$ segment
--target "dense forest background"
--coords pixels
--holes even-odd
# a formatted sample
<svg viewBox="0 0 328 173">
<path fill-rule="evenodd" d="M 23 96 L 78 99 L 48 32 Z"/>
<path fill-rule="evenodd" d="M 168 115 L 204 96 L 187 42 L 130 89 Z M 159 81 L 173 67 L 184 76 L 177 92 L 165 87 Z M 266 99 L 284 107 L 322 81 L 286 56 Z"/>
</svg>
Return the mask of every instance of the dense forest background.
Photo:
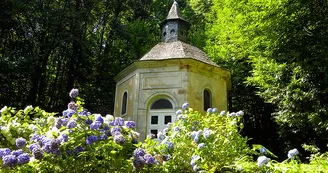
<svg viewBox="0 0 328 173">
<path fill-rule="evenodd" d="M 192 25 L 189 35 L 189 42 L 205 51 L 213 61 L 222 67 L 231 70 L 233 89 L 229 95 L 229 107 L 231 111 L 244 110 L 246 114 L 244 119 L 245 127 L 242 133 L 250 138 L 250 143 L 261 143 L 276 154 L 285 157 L 284 152 L 292 148 L 301 148 L 301 143 L 314 144 L 327 151 L 328 132 L 328 8 L 326 0 L 187 0 L 179 0 L 180 8 L 184 16 Z M 8 105 L 20 108 L 30 105 L 37 105 L 48 111 L 61 112 L 69 100 L 67 93 L 74 87 L 79 88 L 81 95 L 86 101 L 86 106 L 91 112 L 113 113 L 115 86 L 113 77 L 134 61 L 138 59 L 160 40 L 160 22 L 164 20 L 173 1 L 168 0 L 3 0 L 0 3 L 0 81 L 0 106 Z"/>
</svg>

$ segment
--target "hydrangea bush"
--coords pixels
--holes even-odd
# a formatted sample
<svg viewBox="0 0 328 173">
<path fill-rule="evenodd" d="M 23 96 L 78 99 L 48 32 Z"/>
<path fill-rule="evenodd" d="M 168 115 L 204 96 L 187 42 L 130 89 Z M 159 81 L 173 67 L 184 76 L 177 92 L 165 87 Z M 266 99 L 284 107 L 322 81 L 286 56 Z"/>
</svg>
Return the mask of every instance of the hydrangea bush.
<svg viewBox="0 0 328 173">
<path fill-rule="evenodd" d="M 59 114 L 46 112 L 37 107 L 28 106 L 23 110 L 17 110 L 6 106 L 0 110 L 0 172 L 90 172 L 227 172 L 314 172 L 325 172 L 328 168 L 328 153 L 321 154 L 316 147 L 307 145 L 302 146 L 313 153 L 310 158 L 310 164 L 301 164 L 298 158 L 299 153 L 298 149 L 291 149 L 286 155 L 286 160 L 281 163 L 275 161 L 276 156 L 263 146 L 254 144 L 252 151 L 247 145 L 247 138 L 238 134 L 243 127 L 243 112 L 218 112 L 218 108 L 209 108 L 204 115 L 190 108 L 188 103 L 183 104 L 181 109 L 176 112 L 177 121 L 167 126 L 163 131 L 158 133 L 156 139 L 151 135 L 142 143 L 139 139 L 139 134 L 134 129 L 136 125 L 134 121 L 126 121 L 122 118 L 109 115 L 92 114 L 83 108 L 83 100 L 78 97 L 78 89 L 73 89 L 69 94 L 72 100 L 68 105 L 66 110 Z M 253 159 L 254 155 L 258 156 Z"/>
</svg>

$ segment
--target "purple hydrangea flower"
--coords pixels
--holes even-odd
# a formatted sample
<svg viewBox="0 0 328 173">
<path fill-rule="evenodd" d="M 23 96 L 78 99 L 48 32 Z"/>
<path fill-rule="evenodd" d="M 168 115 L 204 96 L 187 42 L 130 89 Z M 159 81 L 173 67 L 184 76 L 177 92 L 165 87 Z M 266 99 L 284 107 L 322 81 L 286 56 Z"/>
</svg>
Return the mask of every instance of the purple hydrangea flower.
<svg viewBox="0 0 328 173">
<path fill-rule="evenodd" d="M 38 160 L 42 160 L 43 156 L 44 158 L 43 150 L 39 148 L 34 148 L 32 152 L 34 158 Z"/>
<path fill-rule="evenodd" d="M 196 165 L 193 166 L 193 171 L 196 172 L 198 171 L 198 166 Z"/>
<path fill-rule="evenodd" d="M 98 137 L 97 136 L 91 135 L 92 136 L 88 136 L 86 140 L 86 144 L 89 145 L 90 145 L 97 141 L 98 139 Z"/>
<path fill-rule="evenodd" d="M 179 132 L 180 130 L 180 129 L 177 125 L 175 128 L 174 126 L 174 131 Z"/>
<path fill-rule="evenodd" d="M 11 150 L 8 148 L 0 148 L 0 158 L 5 157 L 3 156 L 10 155 L 11 154 Z"/>
<path fill-rule="evenodd" d="M 225 112 L 224 110 L 220 112 L 221 117 L 222 116 L 226 115 L 226 110 Z"/>
<path fill-rule="evenodd" d="M 125 137 L 123 135 L 119 134 L 120 135 L 115 135 L 114 138 L 114 142 L 118 144 L 124 144 L 126 141 Z"/>
<path fill-rule="evenodd" d="M 168 128 L 164 128 L 163 130 L 163 134 L 167 134 L 168 132 Z"/>
<path fill-rule="evenodd" d="M 5 166 L 14 167 L 18 162 L 17 157 L 14 155 L 7 155 L 2 158 L 3 162 L 3 163 Z"/>
<path fill-rule="evenodd" d="M 208 108 L 207 111 L 207 113 L 212 113 L 213 111 L 213 109 L 212 108 Z"/>
<path fill-rule="evenodd" d="M 65 118 L 69 118 L 73 116 L 72 115 L 76 113 L 76 111 L 72 109 L 68 109 L 62 112 L 62 113 Z"/>
<path fill-rule="evenodd" d="M 80 112 L 77 114 L 80 116 L 87 116 L 88 115 L 88 111 L 86 110 L 84 110 Z"/>
<path fill-rule="evenodd" d="M 145 162 L 144 158 L 139 156 L 140 157 L 134 157 L 132 163 L 133 161 L 133 164 L 134 168 L 138 170 L 143 168 L 145 164 Z"/>
<path fill-rule="evenodd" d="M 17 157 L 18 161 L 18 164 L 25 164 L 29 162 L 30 161 L 30 157 L 29 154 L 25 153 L 22 154 Z"/>
<path fill-rule="evenodd" d="M 101 115 L 96 115 L 95 117 L 95 121 L 99 121 L 102 125 L 104 122 L 104 121 Z"/>
<path fill-rule="evenodd" d="M 184 103 L 182 106 L 183 111 L 184 110 L 188 108 L 189 106 L 189 104 L 188 103 Z"/>
<path fill-rule="evenodd" d="M 71 98 L 76 98 L 77 97 L 79 93 L 78 89 L 73 88 L 70 92 L 69 95 Z"/>
<path fill-rule="evenodd" d="M 120 126 L 124 126 L 124 119 L 120 117 L 117 117 L 114 121 L 114 126 L 118 126 L 116 125 Z"/>
<path fill-rule="evenodd" d="M 199 139 L 199 136 L 194 136 L 196 137 L 192 140 L 197 143 L 198 143 Z"/>
<path fill-rule="evenodd" d="M 196 131 L 192 131 L 191 136 L 192 140 L 193 139 L 197 136 L 197 132 Z"/>
<path fill-rule="evenodd" d="M 140 148 L 141 149 L 138 148 L 134 150 L 133 156 L 136 157 L 141 157 L 145 156 L 146 153 L 144 149 Z"/>
<path fill-rule="evenodd" d="M 198 149 L 200 149 L 204 147 L 205 145 L 205 143 L 201 143 L 199 144 L 198 145 Z"/>
<path fill-rule="evenodd" d="M 212 111 L 212 113 L 217 113 L 218 112 L 218 108 L 213 108 Z"/>
<path fill-rule="evenodd" d="M 116 126 L 112 128 L 111 131 L 111 135 L 113 136 L 121 134 L 120 131 L 121 133 L 121 128 L 118 126 Z"/>
<path fill-rule="evenodd" d="M 72 120 L 68 122 L 67 126 L 70 130 L 71 129 L 77 126 L 76 122 L 74 121 L 76 120 Z"/>
<path fill-rule="evenodd" d="M 259 158 L 258 156 L 257 163 L 258 161 L 258 166 L 260 166 L 260 167 L 264 165 L 270 161 L 270 159 L 265 156 L 260 156 Z"/>
<path fill-rule="evenodd" d="M 155 163 L 155 159 L 152 155 L 148 154 L 147 153 L 144 157 L 145 163 L 147 164 L 151 164 Z"/>
<path fill-rule="evenodd" d="M 22 154 L 23 154 L 23 150 L 21 149 L 17 150 L 15 150 L 11 152 L 11 154 L 16 156 L 17 157 Z"/>
<path fill-rule="evenodd" d="M 68 118 L 60 118 L 61 124 L 61 125 L 66 126 L 68 124 L 69 120 Z"/>
<path fill-rule="evenodd" d="M 105 125 L 103 129 L 103 130 L 107 131 L 110 130 L 109 126 L 107 125 Z"/>
<path fill-rule="evenodd" d="M 181 109 L 178 110 L 178 112 L 177 110 L 175 114 L 178 115 L 182 114 L 183 113 Z"/>
<path fill-rule="evenodd" d="M 235 112 L 234 112 L 231 113 L 227 116 L 234 117 L 237 115 Z"/>
<path fill-rule="evenodd" d="M 34 148 L 40 148 L 40 145 L 38 143 L 34 143 L 30 145 L 29 148 L 30 151 L 33 151 Z"/>
<path fill-rule="evenodd" d="M 287 158 L 291 158 L 300 153 L 299 152 L 296 148 L 294 149 L 293 149 L 289 151 L 287 156 L 289 157 Z"/>
<path fill-rule="evenodd" d="M 75 112 L 78 108 L 78 104 L 77 104 L 73 101 L 71 101 L 68 105 L 68 109 L 75 110 Z"/>
<path fill-rule="evenodd" d="M 90 129 L 93 130 L 98 130 L 102 124 L 102 123 L 98 121 L 94 121 L 90 126 Z"/>
<path fill-rule="evenodd" d="M 94 122 L 90 119 L 87 119 L 86 122 L 86 124 L 90 125 Z"/>
<path fill-rule="evenodd" d="M 133 121 L 125 121 L 125 126 L 131 129 L 135 127 L 135 122 Z"/>
<path fill-rule="evenodd" d="M 19 148 L 23 148 L 26 144 L 26 139 L 22 138 L 17 138 L 16 141 L 16 146 Z"/>
</svg>

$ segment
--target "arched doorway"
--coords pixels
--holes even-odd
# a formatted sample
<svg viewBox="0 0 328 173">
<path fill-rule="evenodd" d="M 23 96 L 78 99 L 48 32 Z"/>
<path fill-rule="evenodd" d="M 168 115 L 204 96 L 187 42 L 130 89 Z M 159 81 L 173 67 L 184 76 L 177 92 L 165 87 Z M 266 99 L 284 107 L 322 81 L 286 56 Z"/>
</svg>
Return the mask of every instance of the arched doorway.
<svg viewBox="0 0 328 173">
<path fill-rule="evenodd" d="M 152 103 L 149 108 L 148 118 L 148 122 L 147 127 L 148 127 L 147 132 L 149 134 L 154 134 L 152 135 L 156 138 L 157 137 L 157 133 L 161 131 L 166 127 L 168 123 L 173 122 L 175 119 L 174 115 L 175 113 L 174 107 L 172 103 L 173 102 L 166 98 L 159 98 Z"/>
</svg>

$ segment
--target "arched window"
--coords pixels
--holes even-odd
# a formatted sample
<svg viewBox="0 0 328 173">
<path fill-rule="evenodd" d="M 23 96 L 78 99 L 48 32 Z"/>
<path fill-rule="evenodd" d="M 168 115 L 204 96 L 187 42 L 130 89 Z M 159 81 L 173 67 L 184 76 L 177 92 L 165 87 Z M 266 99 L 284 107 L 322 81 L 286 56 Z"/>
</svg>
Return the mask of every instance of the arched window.
<svg viewBox="0 0 328 173">
<path fill-rule="evenodd" d="M 128 95 L 127 91 L 125 91 L 122 98 L 122 104 L 121 111 L 121 115 L 123 115 L 127 113 L 127 107 Z"/>
<path fill-rule="evenodd" d="M 206 89 L 205 89 L 203 93 L 204 105 L 204 110 L 206 111 L 207 109 L 212 107 L 212 96 L 210 90 Z"/>
<path fill-rule="evenodd" d="M 150 109 L 173 109 L 173 107 L 170 101 L 166 99 L 159 99 L 152 104 Z"/>
<path fill-rule="evenodd" d="M 175 34 L 175 30 L 173 28 L 170 32 L 171 36 L 173 34 Z"/>
</svg>

